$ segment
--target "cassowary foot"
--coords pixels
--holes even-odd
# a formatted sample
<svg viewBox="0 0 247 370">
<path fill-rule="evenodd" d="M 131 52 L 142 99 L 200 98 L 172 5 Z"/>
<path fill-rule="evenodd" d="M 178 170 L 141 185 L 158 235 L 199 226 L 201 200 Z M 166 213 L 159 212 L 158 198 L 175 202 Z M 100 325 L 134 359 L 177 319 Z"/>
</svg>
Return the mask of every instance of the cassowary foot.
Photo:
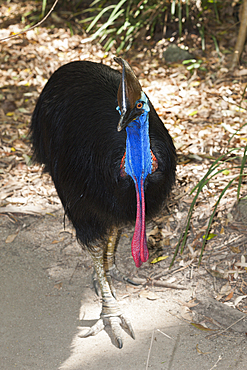
<svg viewBox="0 0 247 370">
<path fill-rule="evenodd" d="M 96 335 L 105 328 L 109 335 L 113 340 L 116 344 L 119 349 L 123 348 L 122 332 L 122 328 L 124 328 L 133 339 L 135 339 L 135 335 L 131 324 L 129 320 L 122 314 L 121 314 L 117 316 L 113 316 L 105 317 L 102 314 L 100 319 L 84 334 L 80 334 L 79 337 L 84 338 L 91 336 L 95 336 Z"/>
</svg>

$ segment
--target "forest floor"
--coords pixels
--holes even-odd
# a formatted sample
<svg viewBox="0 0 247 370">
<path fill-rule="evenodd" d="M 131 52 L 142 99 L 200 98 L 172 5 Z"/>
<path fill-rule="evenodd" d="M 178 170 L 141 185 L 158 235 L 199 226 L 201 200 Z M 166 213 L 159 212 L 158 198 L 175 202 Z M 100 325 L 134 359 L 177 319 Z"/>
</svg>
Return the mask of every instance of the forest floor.
<svg viewBox="0 0 247 370">
<path fill-rule="evenodd" d="M 94 293 L 91 278 L 93 267 L 89 255 L 78 246 L 72 227 L 66 219 L 64 229 L 62 208 L 51 180 L 47 174 L 43 175 L 40 166 L 31 163 L 31 146 L 28 137 L 30 118 L 37 99 L 48 78 L 59 66 L 74 60 L 88 60 L 105 63 L 115 68 L 112 52 L 105 53 L 99 45 L 91 43 L 78 35 L 71 36 L 68 29 L 56 27 L 41 27 L 0 44 L 1 73 L 0 78 L 0 228 L 0 312 L 1 316 L 0 357 L 1 369 L 8 370 L 64 369 L 68 370 L 91 369 L 199 369 L 246 369 L 247 357 L 246 345 L 247 321 L 247 235 L 246 230 L 247 216 L 246 205 L 247 183 L 243 175 L 241 189 L 241 202 L 237 204 L 237 190 L 240 167 L 247 139 L 247 101 L 246 97 L 247 71 L 243 66 L 233 73 L 228 66 L 236 35 L 232 27 L 220 42 L 220 53 L 216 51 L 212 42 L 207 44 L 206 52 L 202 53 L 196 39 L 189 49 L 207 70 L 193 69 L 192 73 L 181 63 L 167 65 L 161 55 L 169 43 L 165 40 L 157 44 L 147 43 L 143 51 L 131 50 L 126 56 L 158 113 L 172 136 L 178 152 L 177 182 L 167 205 L 159 216 L 147 226 L 150 261 L 137 270 L 130 255 L 131 228 L 124 230 L 117 255 L 118 268 L 130 276 L 144 279 L 146 283 L 138 287 L 115 282 L 118 298 L 123 309 L 130 318 L 136 333 L 135 342 L 124 333 L 124 348 L 120 351 L 114 347 L 105 330 L 95 337 L 83 339 L 78 336 L 83 327 L 91 326 L 100 315 L 100 300 Z M 220 160 L 217 174 L 206 184 L 200 193 L 192 216 L 188 237 L 183 254 L 178 254 L 171 269 L 169 267 L 179 238 L 185 227 L 187 215 L 195 194 L 189 194 L 206 173 L 211 165 L 225 153 L 228 162 Z M 15 1 L 10 8 L 1 4 L 0 11 L 2 22 L 0 39 L 22 30 L 22 24 L 15 21 L 14 13 L 24 14 L 30 4 Z M 200 266 L 198 262 L 209 218 L 221 193 L 232 179 L 218 206 Z M 154 264 L 155 257 L 164 257 Z M 166 286 L 158 287 L 157 281 Z"/>
</svg>

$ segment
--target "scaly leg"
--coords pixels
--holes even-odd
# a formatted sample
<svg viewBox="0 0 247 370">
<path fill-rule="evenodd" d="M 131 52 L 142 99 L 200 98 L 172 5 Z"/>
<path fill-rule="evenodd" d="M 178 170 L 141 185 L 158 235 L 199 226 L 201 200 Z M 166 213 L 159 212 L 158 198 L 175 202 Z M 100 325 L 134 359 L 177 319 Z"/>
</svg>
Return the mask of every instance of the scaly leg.
<svg viewBox="0 0 247 370">
<path fill-rule="evenodd" d="M 121 273 L 117 268 L 115 264 L 115 252 L 117 248 L 121 236 L 121 232 L 122 231 L 117 228 L 113 228 L 111 233 L 108 239 L 107 246 L 104 252 L 103 256 L 104 268 L 106 272 L 106 276 L 109 284 L 110 285 L 113 296 L 115 297 L 115 290 L 112 284 L 112 282 L 111 278 L 115 278 L 113 279 L 120 281 L 127 282 L 133 285 L 139 285 Z"/>
<path fill-rule="evenodd" d="M 83 337 L 87 337 L 91 335 L 95 335 L 101 331 L 107 323 L 110 325 L 113 336 L 118 346 L 118 348 L 122 348 L 122 343 L 121 326 L 125 327 L 133 339 L 135 339 L 134 332 L 130 322 L 122 313 L 118 304 L 112 293 L 112 289 L 111 278 L 108 274 L 109 270 L 113 266 L 114 258 L 114 250 L 117 238 L 119 239 L 118 233 L 115 228 L 111 233 L 108 241 L 103 252 L 101 248 L 97 247 L 90 251 L 93 260 L 99 283 L 102 297 L 102 309 L 101 313 L 100 318 L 94 326 L 85 334 L 79 336 Z"/>
<path fill-rule="evenodd" d="M 115 266 L 115 251 L 117 247 L 121 235 L 121 231 L 116 228 L 113 228 L 110 234 L 105 249 L 104 247 L 103 256 L 103 260 L 104 272 L 105 270 L 107 280 L 111 290 L 112 295 L 116 298 L 115 289 L 112 283 L 112 279 L 111 278 L 112 276 L 111 271 L 115 270 L 118 271 Z M 97 295 L 99 296 L 99 286 L 98 275 L 95 268 L 95 270 L 93 274 L 93 284 Z"/>
</svg>

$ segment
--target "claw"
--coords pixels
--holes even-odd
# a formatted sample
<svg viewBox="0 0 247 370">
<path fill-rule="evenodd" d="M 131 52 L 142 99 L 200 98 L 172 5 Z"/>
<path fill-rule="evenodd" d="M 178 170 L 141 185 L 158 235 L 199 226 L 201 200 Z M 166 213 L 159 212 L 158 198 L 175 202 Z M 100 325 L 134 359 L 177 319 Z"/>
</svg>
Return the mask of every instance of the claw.
<svg viewBox="0 0 247 370">
<path fill-rule="evenodd" d="M 99 319 L 85 334 L 79 334 L 78 336 L 82 338 L 85 338 L 90 336 L 94 336 L 98 334 L 98 333 L 104 329 L 104 324 L 103 319 Z"/>
<path fill-rule="evenodd" d="M 123 345 L 121 338 L 117 338 L 118 346 L 119 350 L 120 349 L 124 346 Z"/>
<path fill-rule="evenodd" d="M 98 295 L 96 296 L 100 296 L 100 292 L 99 285 L 97 277 L 97 272 L 96 274 L 95 268 L 92 276 L 93 285 L 95 292 Z"/>
<path fill-rule="evenodd" d="M 90 336 L 94 336 L 96 335 L 106 327 L 108 326 L 111 328 L 107 330 L 110 335 L 110 336 L 115 343 L 118 348 L 120 349 L 123 347 L 122 332 L 121 326 L 126 329 L 126 330 L 130 335 L 133 339 L 135 339 L 135 335 L 132 327 L 130 321 L 122 314 L 118 316 L 106 317 L 104 317 L 100 318 L 86 333 L 77 335 L 80 336 L 78 337 L 85 338 Z"/>
<path fill-rule="evenodd" d="M 113 336 L 114 341 L 117 343 L 117 347 L 121 349 L 123 345 L 121 329 L 120 323 L 121 323 L 120 317 L 116 317 L 117 316 L 113 317 L 109 317 L 107 321 L 109 321 L 109 325 Z"/>
<path fill-rule="evenodd" d="M 136 286 L 140 285 L 140 284 L 135 282 L 122 274 L 117 268 L 115 264 L 109 269 L 108 273 L 112 276 L 111 277 L 118 281 L 123 281 L 133 285 Z"/>
<path fill-rule="evenodd" d="M 137 286 L 141 285 L 140 284 L 136 282 L 135 282 L 132 280 L 128 278 L 124 277 L 123 276 L 123 280 L 127 282 L 132 285 Z"/>
<path fill-rule="evenodd" d="M 122 315 L 120 317 L 122 322 L 122 326 L 126 329 L 132 338 L 135 339 L 135 336 L 134 331 L 132 327 L 131 323 L 129 319 Z"/>
</svg>

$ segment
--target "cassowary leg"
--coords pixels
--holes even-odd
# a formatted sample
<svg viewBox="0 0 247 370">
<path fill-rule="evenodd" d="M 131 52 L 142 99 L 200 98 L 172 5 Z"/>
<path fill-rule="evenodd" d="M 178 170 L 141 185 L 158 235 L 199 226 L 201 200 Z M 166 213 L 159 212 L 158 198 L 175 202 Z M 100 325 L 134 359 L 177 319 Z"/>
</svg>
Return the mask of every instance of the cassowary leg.
<svg viewBox="0 0 247 370">
<path fill-rule="evenodd" d="M 88 332 L 83 335 L 79 335 L 82 337 L 87 337 L 91 335 L 95 335 L 99 333 L 107 324 L 110 325 L 111 331 L 114 339 L 117 344 L 118 348 L 122 348 L 122 331 L 121 326 L 125 328 L 132 337 L 135 340 L 134 332 L 130 322 L 122 313 L 118 304 L 112 293 L 110 286 L 108 282 L 104 266 L 102 249 L 96 247 L 95 249 L 90 251 L 92 258 L 94 262 L 94 266 L 97 274 L 101 292 L 102 296 L 102 309 L 101 313 L 100 318 L 94 326 L 90 328 Z"/>
<path fill-rule="evenodd" d="M 121 231 L 116 228 L 113 228 L 111 232 L 107 242 L 104 249 L 103 256 L 103 260 L 104 272 L 105 270 L 107 280 L 111 290 L 112 295 L 116 298 L 115 289 L 112 283 L 111 274 L 112 271 L 115 270 L 120 273 L 116 268 L 115 263 L 115 251 L 117 247 L 121 235 Z M 99 296 L 99 286 L 98 275 L 96 271 L 97 270 L 94 270 L 93 277 L 93 284 L 97 295 Z"/>
<path fill-rule="evenodd" d="M 112 274 L 116 271 L 120 273 L 116 268 L 115 261 L 115 253 L 121 234 L 121 230 L 116 229 L 118 228 L 113 228 L 113 229 L 108 239 L 108 241 L 106 247 L 104 251 L 103 256 L 104 269 L 106 273 L 106 277 L 110 287 L 113 296 L 116 298 L 115 289 L 112 283 Z"/>
<path fill-rule="evenodd" d="M 108 240 L 106 248 L 104 251 L 103 258 L 104 264 L 104 268 L 106 272 L 106 276 L 112 292 L 112 293 L 115 298 L 115 290 L 112 284 L 112 278 L 119 281 L 127 282 L 133 285 L 139 285 L 121 273 L 117 268 L 115 264 L 115 252 L 117 248 L 121 236 L 121 232 L 122 231 L 117 228 L 113 228 L 109 237 Z"/>
</svg>

